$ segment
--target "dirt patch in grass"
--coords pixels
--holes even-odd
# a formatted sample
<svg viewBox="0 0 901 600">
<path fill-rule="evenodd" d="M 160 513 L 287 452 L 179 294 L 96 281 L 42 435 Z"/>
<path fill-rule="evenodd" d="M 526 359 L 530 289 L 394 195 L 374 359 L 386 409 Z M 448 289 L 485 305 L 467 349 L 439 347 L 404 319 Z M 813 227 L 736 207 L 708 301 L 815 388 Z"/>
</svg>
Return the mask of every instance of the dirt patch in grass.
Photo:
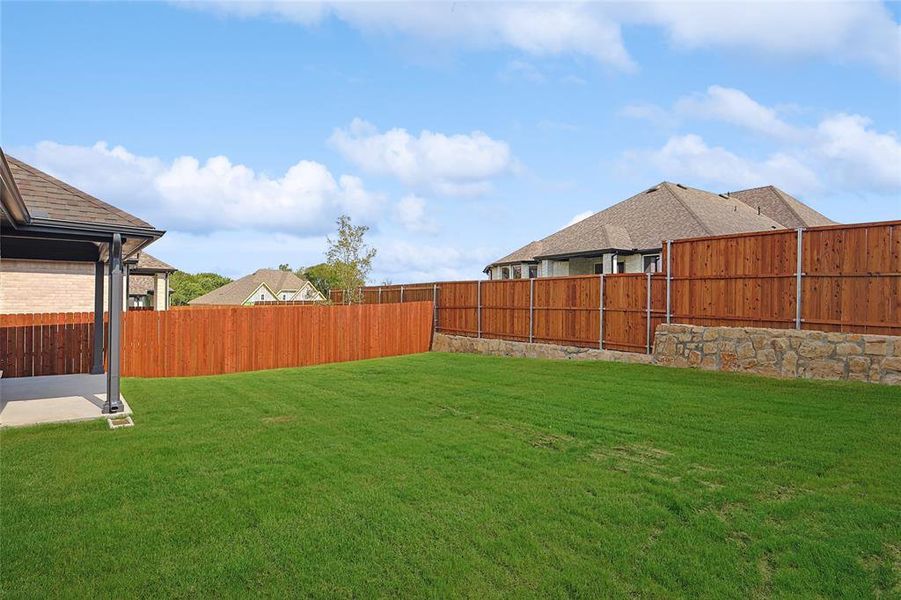
<svg viewBox="0 0 901 600">
<path fill-rule="evenodd" d="M 757 560 L 757 568 L 760 579 L 759 585 L 755 591 L 753 597 L 758 598 L 770 598 L 772 590 L 772 579 L 774 568 L 771 557 L 769 553 L 765 553 Z"/>
<path fill-rule="evenodd" d="M 573 442 L 573 438 L 571 436 L 546 433 L 538 436 L 538 437 L 530 441 L 530 445 L 537 448 L 543 448 L 553 450 L 562 450 Z"/>
<path fill-rule="evenodd" d="M 666 460 L 673 454 L 665 450 L 646 445 L 631 444 L 606 448 L 597 449 L 590 453 L 590 457 L 605 464 L 613 470 L 624 473 L 641 472 L 656 478 L 671 479 L 667 471 Z"/>
</svg>

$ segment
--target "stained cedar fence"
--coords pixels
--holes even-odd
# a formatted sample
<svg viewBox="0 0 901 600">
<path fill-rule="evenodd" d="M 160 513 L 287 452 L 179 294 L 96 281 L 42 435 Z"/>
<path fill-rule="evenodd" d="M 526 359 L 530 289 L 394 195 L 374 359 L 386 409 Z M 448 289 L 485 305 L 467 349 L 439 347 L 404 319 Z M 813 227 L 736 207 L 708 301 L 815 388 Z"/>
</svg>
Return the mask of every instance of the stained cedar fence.
<svg viewBox="0 0 901 600">
<path fill-rule="evenodd" d="M 901 220 L 792 230 L 779 230 L 748 234 L 679 240 L 671 243 L 670 279 L 672 320 L 679 323 L 805 329 L 895 335 L 901 335 Z M 665 248 L 663 262 L 667 262 Z"/>
<path fill-rule="evenodd" d="M 76 313 L 9 314 L 0 314 L 0 367 L 4 378 L 48 375 L 90 373 L 93 357 L 93 313 L 80 312 Z"/>
<path fill-rule="evenodd" d="M 369 287 L 363 289 L 363 302 L 374 304 L 434 299 L 436 331 L 451 334 L 593 347 L 649 353 L 653 345 L 653 334 L 658 324 L 666 322 L 719 326 L 791 328 L 901 335 L 901 221 L 893 221 L 688 239 L 663 243 L 663 274 L 617 274 L 519 280 L 469 281 Z M 337 303 L 344 298 L 339 290 L 331 295 Z"/>
<path fill-rule="evenodd" d="M 224 307 L 183 311 L 130 311 L 123 315 L 121 373 L 125 376 L 160 377 L 207 375 L 348 361 L 429 351 L 431 340 L 433 311 L 431 301 L 389 305 Z M 3 315 L 0 321 L 0 366 L 5 378 L 90 372 L 93 348 L 93 313 L 70 313 L 62 315 Z"/>
</svg>

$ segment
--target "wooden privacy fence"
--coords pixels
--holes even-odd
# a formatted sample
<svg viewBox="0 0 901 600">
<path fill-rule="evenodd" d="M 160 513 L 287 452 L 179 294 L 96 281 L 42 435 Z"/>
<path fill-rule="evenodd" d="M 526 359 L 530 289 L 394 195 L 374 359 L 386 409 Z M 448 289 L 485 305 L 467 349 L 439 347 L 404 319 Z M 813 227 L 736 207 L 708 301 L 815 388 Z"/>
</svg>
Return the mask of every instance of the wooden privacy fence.
<svg viewBox="0 0 901 600">
<path fill-rule="evenodd" d="M 655 327 L 663 321 L 703 325 L 790 328 L 901 335 L 901 221 L 771 231 L 664 242 L 662 274 L 615 274 L 533 279 L 445 282 L 363 288 L 363 303 L 382 303 L 433 300 L 435 330 L 451 334 L 595 347 L 638 352 L 651 352 Z M 335 290 L 331 300 L 341 303 L 343 294 Z"/>
<path fill-rule="evenodd" d="M 196 308 L 188 311 L 130 311 L 123 314 L 122 332 L 121 375 L 126 376 L 160 377 L 206 375 L 357 360 L 429 351 L 431 340 L 433 310 L 431 302 L 401 304 L 340 306 L 288 306 Z M 93 349 L 93 313 L 68 313 L 60 315 L 0 315 L 0 365 L 5 377 L 90 373 Z"/>
<path fill-rule="evenodd" d="M 8 314 L 0 314 L 0 367 L 4 378 L 48 375 L 90 373 L 93 357 L 93 324 L 94 314 L 87 312 L 74 313 Z"/>
<path fill-rule="evenodd" d="M 338 362 L 424 352 L 431 346 L 432 303 L 411 303 L 394 305 L 237 307 L 226 309 L 199 309 L 188 311 L 160 311 L 128 314 L 124 326 L 122 350 L 122 374 L 126 376 L 163 377 L 217 374 Z"/>
<path fill-rule="evenodd" d="M 821 227 L 796 230 L 779 230 L 738 235 L 680 240 L 669 243 L 672 258 L 668 260 L 665 246 L 663 260 L 670 265 L 671 318 L 674 322 L 694 324 L 808 329 L 893 335 L 901 335 L 901 221 Z"/>
<path fill-rule="evenodd" d="M 409 298 L 435 300 L 433 320 L 437 332 L 457 335 L 570 345 L 636 352 L 651 352 L 655 327 L 665 320 L 665 275 L 637 273 L 509 280 L 466 281 L 370 288 L 363 289 L 363 303 L 407 302 Z M 338 302 L 342 299 L 339 291 L 332 298 Z"/>
</svg>

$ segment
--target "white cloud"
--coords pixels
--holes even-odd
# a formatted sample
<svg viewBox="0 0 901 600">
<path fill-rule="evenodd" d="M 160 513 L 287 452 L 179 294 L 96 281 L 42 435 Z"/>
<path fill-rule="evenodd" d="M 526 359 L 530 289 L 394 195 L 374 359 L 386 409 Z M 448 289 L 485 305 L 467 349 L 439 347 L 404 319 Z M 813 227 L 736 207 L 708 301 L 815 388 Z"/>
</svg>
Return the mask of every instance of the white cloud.
<svg viewBox="0 0 901 600">
<path fill-rule="evenodd" d="M 421 233 L 433 233 L 437 231 L 437 223 L 432 219 L 426 216 L 426 202 L 423 198 L 410 194 L 400 199 L 395 207 L 395 216 L 400 223 L 407 231 Z"/>
<path fill-rule="evenodd" d="M 833 176 L 839 178 L 848 186 L 864 186 L 883 191 L 901 192 L 901 140 L 895 132 L 880 133 L 870 128 L 871 122 L 868 118 L 858 115 L 839 114 L 822 120 L 817 128 L 817 142 L 813 151 L 817 157 L 829 165 Z"/>
<path fill-rule="evenodd" d="M 359 220 L 371 220 L 385 200 L 381 195 L 367 191 L 359 178 L 343 174 L 337 180 L 323 164 L 302 159 L 279 177 L 273 178 L 240 164 L 234 164 L 225 156 L 212 157 L 203 162 L 191 156 L 182 156 L 169 163 L 155 157 L 140 157 L 119 146 L 110 148 L 104 141 L 91 146 L 66 145 L 45 141 L 19 152 L 27 162 L 111 203 L 146 219 L 159 228 L 193 231 L 255 228 L 301 234 L 319 233 L 330 228 L 337 214 L 346 213 Z"/>
<path fill-rule="evenodd" d="M 584 211 L 579 213 L 575 215 L 569 220 L 564 227 L 568 227 L 589 217 L 593 215 L 594 211 L 587 210 L 589 211 Z"/>
<path fill-rule="evenodd" d="M 471 279 L 478 276 L 486 264 L 496 257 L 497 249 L 473 248 L 460 249 L 453 246 L 412 243 L 395 239 L 379 240 L 375 242 L 379 250 L 373 265 L 373 280 L 378 281 L 385 279 L 397 282 L 423 282 L 427 281 Z"/>
<path fill-rule="evenodd" d="M 683 98 L 676 102 L 672 114 L 660 108 L 660 113 L 644 110 L 644 105 L 633 105 L 620 112 L 629 116 L 653 115 L 658 121 L 670 117 L 673 121 L 697 119 L 721 121 L 764 135 L 778 144 L 767 159 L 757 160 L 742 157 L 721 147 L 709 147 L 700 136 L 693 134 L 674 136 L 659 150 L 630 151 L 624 154 L 624 162 L 638 165 L 643 161 L 650 161 L 644 166 L 653 166 L 667 178 L 694 177 L 702 181 L 740 185 L 781 184 L 797 191 L 827 188 L 855 193 L 901 193 L 901 140 L 894 131 L 880 132 L 873 128 L 871 120 L 863 116 L 840 113 L 825 117 L 815 127 L 789 123 L 776 108 L 764 106 L 740 90 L 712 85 L 706 92 Z"/>
<path fill-rule="evenodd" d="M 198 233 L 178 231 L 169 231 L 149 249 L 152 254 L 186 272 L 215 272 L 234 278 L 240 277 L 264 267 L 274 268 L 283 263 L 288 263 L 293 269 L 325 261 L 326 236 L 301 236 L 274 232 L 251 230 L 223 230 L 206 233 Z"/>
<path fill-rule="evenodd" d="M 734 48 L 772 57 L 823 57 L 839 63 L 863 62 L 871 64 L 894 76 L 901 75 L 901 29 L 889 10 L 879 2 L 783 2 L 779 1 L 723 2 L 659 2 L 629 4 L 630 20 L 657 24 L 665 30 L 674 44 L 686 48 Z"/>
<path fill-rule="evenodd" d="M 821 58 L 840 63 L 866 63 L 897 77 L 901 74 L 901 29 L 890 11 L 880 2 L 785 2 L 777 1 L 693 2 L 658 1 L 613 3 L 587 2 L 565 3 L 543 2 L 525 4 L 488 2 L 352 3 L 326 2 L 322 3 L 222 0 L 203 2 L 189 2 L 182 5 L 225 15 L 244 17 L 270 16 L 312 28 L 327 18 L 336 18 L 359 30 L 373 35 L 404 35 L 432 44 L 451 44 L 472 49 L 508 47 L 536 57 L 568 55 L 584 56 L 622 71 L 632 71 L 636 67 L 622 39 L 622 25 L 658 28 L 674 46 L 685 49 L 714 48 L 734 49 L 768 57 Z"/>
<path fill-rule="evenodd" d="M 240 17 L 268 16 L 312 27 L 328 17 L 336 18 L 361 31 L 371 34 L 402 34 L 433 44 L 452 43 L 472 48 L 511 47 L 533 56 L 582 55 L 618 69 L 631 70 L 634 65 L 623 44 L 619 26 L 590 4 L 578 3 L 534 3 L 528 4 L 481 2 L 458 3 L 454 2 L 366 2 L 348 3 L 334 2 L 310 4 L 299 2 L 265 1 L 242 2 L 231 0 L 186 3 L 182 5 L 223 15 L 231 14 Z"/>
<path fill-rule="evenodd" d="M 774 109 L 761 105 L 741 90 L 714 85 L 709 87 L 705 94 L 696 94 L 680 99 L 675 106 L 675 112 L 682 116 L 703 119 L 719 120 L 772 136 L 786 139 L 799 137 L 799 131 L 781 119 Z"/>
<path fill-rule="evenodd" d="M 336 129 L 329 142 L 348 160 L 368 172 L 394 176 L 407 186 L 414 188 L 426 188 L 443 195 L 477 195 L 490 190 L 490 179 L 512 171 L 516 166 L 508 145 L 502 141 L 498 141 L 479 131 L 463 134 L 448 135 L 424 130 L 414 136 L 404 129 L 396 128 L 381 133 L 371 124 L 361 119 L 354 119 L 349 127 Z"/>
<path fill-rule="evenodd" d="M 773 184 L 795 193 L 820 189 L 822 185 L 814 172 L 800 161 L 786 154 L 776 153 L 763 160 L 754 160 L 739 156 L 720 146 L 710 147 L 699 135 L 689 134 L 670 137 L 663 147 L 655 150 L 629 151 L 625 153 L 623 165 L 627 168 L 651 169 L 669 179 L 701 185 L 708 185 L 716 189 L 738 189 Z"/>
</svg>

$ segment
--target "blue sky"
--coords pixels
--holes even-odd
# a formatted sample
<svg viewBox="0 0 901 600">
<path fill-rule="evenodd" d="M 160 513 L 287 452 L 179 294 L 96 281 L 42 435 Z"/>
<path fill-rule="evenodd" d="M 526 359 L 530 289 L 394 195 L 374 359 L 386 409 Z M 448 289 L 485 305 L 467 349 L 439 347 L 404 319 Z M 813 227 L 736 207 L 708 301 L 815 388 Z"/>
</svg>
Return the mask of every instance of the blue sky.
<svg viewBox="0 0 901 600">
<path fill-rule="evenodd" d="M 169 231 L 150 252 L 186 271 L 216 271 L 233 276 L 285 262 L 298 266 L 320 262 L 336 216 L 344 212 L 372 227 L 371 241 L 378 250 L 373 282 L 478 277 L 484 264 L 583 215 L 609 206 L 665 179 L 719 192 L 775 183 L 836 220 L 849 222 L 901 218 L 901 35 L 897 3 L 591 3 L 587 4 L 403 3 L 2 3 L 1 139 L 4 150 Z"/>
</svg>

